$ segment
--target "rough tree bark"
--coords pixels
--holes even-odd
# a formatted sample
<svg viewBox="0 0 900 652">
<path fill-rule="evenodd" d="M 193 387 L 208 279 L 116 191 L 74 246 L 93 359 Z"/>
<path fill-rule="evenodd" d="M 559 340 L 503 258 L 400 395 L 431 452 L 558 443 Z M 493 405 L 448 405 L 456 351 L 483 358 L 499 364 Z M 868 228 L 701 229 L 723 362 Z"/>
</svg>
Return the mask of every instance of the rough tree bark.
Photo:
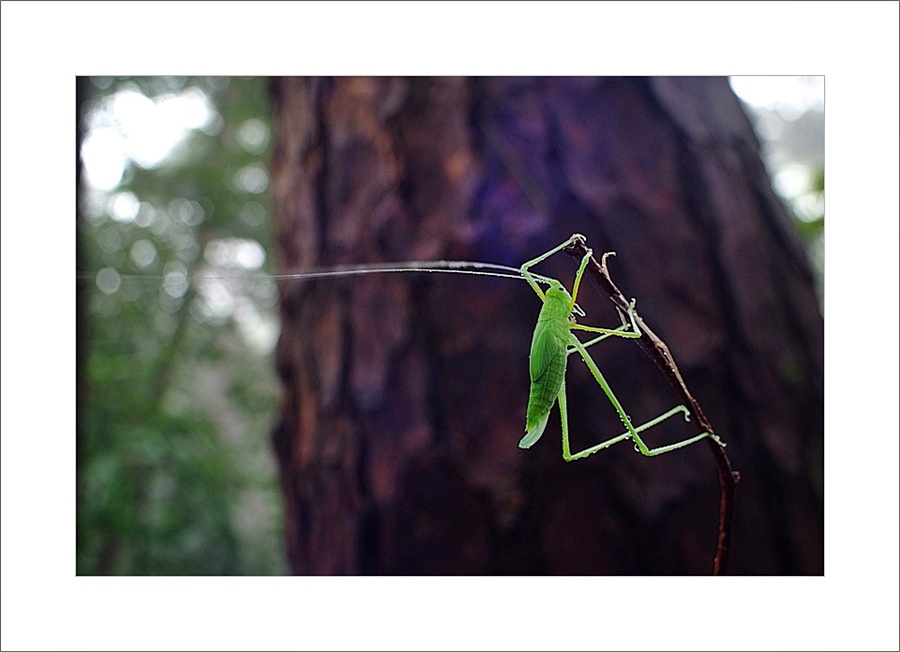
<svg viewBox="0 0 900 652">
<path fill-rule="evenodd" d="M 608 265 L 614 279 L 671 349 L 692 392 L 727 443 L 731 461 L 743 476 L 737 491 L 730 571 L 737 574 L 819 574 L 823 573 L 823 323 L 806 257 L 786 213 L 770 187 L 750 124 L 724 78 L 299 79 L 273 80 L 277 138 L 273 172 L 281 271 L 325 265 L 407 260 L 464 259 L 518 265 L 580 231 L 597 253 L 616 250 Z M 625 443 L 573 464 L 562 461 L 556 412 L 542 440 L 530 450 L 520 451 L 528 389 L 528 349 L 540 302 L 524 282 L 463 276 L 393 274 L 283 282 L 280 287 L 283 328 L 276 355 L 284 393 L 274 439 L 286 504 L 287 546 L 292 572 L 322 574 L 709 574 L 715 549 L 719 494 L 715 467 L 704 445 L 645 459 Z M 616 340 L 596 345 L 593 355 L 635 421 L 647 420 L 678 402 L 654 367 L 632 343 Z M 567 376 L 573 446 L 582 448 L 621 431 L 621 424 L 581 362 L 572 357 Z M 616 326 L 618 321 L 587 281 L 578 301 L 589 315 L 582 323 Z M 576 261 L 561 254 L 537 269 L 571 284 Z M 648 435 L 653 444 L 692 433 L 688 423 Z"/>
</svg>

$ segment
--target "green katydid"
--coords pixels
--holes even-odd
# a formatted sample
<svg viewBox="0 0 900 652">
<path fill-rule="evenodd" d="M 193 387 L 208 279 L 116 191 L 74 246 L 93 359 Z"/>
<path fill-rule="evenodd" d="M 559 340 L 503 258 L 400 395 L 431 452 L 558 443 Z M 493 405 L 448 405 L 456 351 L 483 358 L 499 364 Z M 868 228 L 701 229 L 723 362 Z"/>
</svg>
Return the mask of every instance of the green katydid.
<svg viewBox="0 0 900 652">
<path fill-rule="evenodd" d="M 558 402 L 562 426 L 562 454 L 566 461 L 581 459 L 622 441 L 633 440 L 637 450 L 647 457 L 674 451 L 708 437 L 725 446 L 715 434 L 704 432 L 679 442 L 650 449 L 638 434 L 679 413 L 689 422 L 691 412 L 682 404 L 639 426 L 634 426 L 604 377 L 586 349 L 608 337 L 641 338 L 641 333 L 634 318 L 634 299 L 628 310 L 629 323 L 613 330 L 577 324 L 575 315 L 584 316 L 575 301 L 587 265 L 592 253 L 589 248 L 582 259 L 570 294 L 558 280 L 535 274 L 529 269 L 585 236 L 574 234 L 562 244 L 516 268 L 496 264 L 459 261 L 410 262 L 387 266 L 374 265 L 338 268 L 315 272 L 279 275 L 275 278 L 293 279 L 389 272 L 439 272 L 496 276 L 525 279 L 543 302 L 532 340 L 529 363 L 531 383 L 526 416 L 526 431 L 519 444 L 520 448 L 527 449 L 537 442 L 545 430 L 553 404 Z M 565 373 L 568 356 L 577 351 L 626 427 L 625 432 L 574 454 L 570 451 L 565 383 Z M 598 333 L 598 337 L 582 343 L 574 334 L 574 330 Z M 545 293 L 539 284 L 548 285 Z"/>
<path fill-rule="evenodd" d="M 650 449 L 638 434 L 680 412 L 689 421 L 690 413 L 686 406 L 680 405 L 637 427 L 633 425 L 604 377 L 586 349 L 610 336 L 639 339 L 641 333 L 634 319 L 634 299 L 628 311 L 630 323 L 614 330 L 582 325 L 575 321 L 576 312 L 582 315 L 577 307 L 576 300 L 579 287 L 592 252 L 588 249 L 581 262 L 570 294 L 559 281 L 551 280 L 547 292 L 542 291 L 529 269 L 583 237 L 575 233 L 565 242 L 545 253 L 523 264 L 520 268 L 521 274 L 542 300 L 543 304 L 533 336 L 529 363 L 531 382 L 529 400 L 526 415 L 526 433 L 518 445 L 525 450 L 530 447 L 543 435 L 553 403 L 558 402 L 562 425 L 562 438 L 563 458 L 567 461 L 580 459 L 625 440 L 632 439 L 637 450 L 646 456 L 653 456 L 676 450 L 710 436 L 722 445 L 718 438 L 708 431 L 673 444 Z M 565 383 L 565 373 L 568 355 L 578 352 L 626 427 L 624 433 L 574 454 L 570 451 Z M 583 343 L 573 334 L 573 329 L 602 334 L 593 339 Z"/>
</svg>

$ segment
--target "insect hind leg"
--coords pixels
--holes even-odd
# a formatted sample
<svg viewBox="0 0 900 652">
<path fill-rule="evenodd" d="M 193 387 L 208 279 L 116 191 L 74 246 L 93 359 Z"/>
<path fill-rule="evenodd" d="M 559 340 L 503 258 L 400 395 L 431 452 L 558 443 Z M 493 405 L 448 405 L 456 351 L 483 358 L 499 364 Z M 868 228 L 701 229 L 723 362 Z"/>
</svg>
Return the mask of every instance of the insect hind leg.
<svg viewBox="0 0 900 652">
<path fill-rule="evenodd" d="M 652 427 L 676 414 L 682 413 L 688 421 L 691 413 L 685 406 L 680 405 L 657 417 L 637 427 L 633 426 L 630 419 L 597 366 L 581 342 L 571 334 L 572 346 L 577 350 L 606 396 L 615 409 L 626 428 L 626 432 L 587 449 L 565 459 L 579 459 L 617 443 L 632 438 L 639 452 L 646 456 L 654 456 L 669 452 L 687 446 L 707 437 L 712 437 L 721 445 L 723 444 L 713 433 L 705 432 L 680 442 L 651 449 L 644 442 L 639 433 Z M 560 399 L 564 400 L 561 392 Z"/>
</svg>

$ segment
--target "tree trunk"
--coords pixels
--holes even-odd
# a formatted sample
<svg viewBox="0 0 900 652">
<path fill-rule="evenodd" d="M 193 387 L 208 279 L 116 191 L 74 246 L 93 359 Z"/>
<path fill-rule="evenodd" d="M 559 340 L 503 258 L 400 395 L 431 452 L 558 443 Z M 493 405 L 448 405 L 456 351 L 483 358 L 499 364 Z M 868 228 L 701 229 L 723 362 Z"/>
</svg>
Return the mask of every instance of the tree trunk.
<svg viewBox="0 0 900 652">
<path fill-rule="evenodd" d="M 724 440 L 734 468 L 740 471 L 729 571 L 736 574 L 822 574 L 823 566 L 823 325 L 806 256 L 784 209 L 771 189 L 750 124 L 724 78 L 411 78 L 277 79 L 273 81 L 277 142 L 273 173 L 281 270 L 385 261 L 463 259 L 518 266 L 579 231 L 597 254 L 615 249 L 608 266 L 614 280 L 670 349 L 693 393 Z M 716 546 L 719 492 L 715 465 L 705 444 L 646 459 L 625 442 L 580 461 L 564 462 L 556 407 L 544 437 L 528 451 L 516 446 L 524 430 L 530 340 L 541 302 L 525 283 L 514 280 L 442 274 L 379 274 L 281 282 L 282 330 L 276 357 L 284 392 L 274 438 L 285 497 L 287 548 L 292 572 L 306 574 L 702 574 L 711 572 Z M 635 424 L 678 404 L 664 378 L 632 342 L 613 337 L 590 350 Z M 576 355 L 566 375 L 572 448 L 578 451 L 624 430 L 611 405 Z M 616 327 L 620 321 L 587 279 L 578 297 L 588 325 Z M 561 253 L 534 270 L 572 284 L 577 262 Z M 665 423 L 645 433 L 652 446 L 696 433 L 691 424 Z"/>
</svg>

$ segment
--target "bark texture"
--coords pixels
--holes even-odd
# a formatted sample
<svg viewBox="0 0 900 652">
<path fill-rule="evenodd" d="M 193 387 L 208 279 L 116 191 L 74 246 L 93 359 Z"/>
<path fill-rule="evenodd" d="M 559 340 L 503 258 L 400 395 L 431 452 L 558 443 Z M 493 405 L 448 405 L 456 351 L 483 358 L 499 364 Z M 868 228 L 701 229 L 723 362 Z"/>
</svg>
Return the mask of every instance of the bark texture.
<svg viewBox="0 0 900 652">
<path fill-rule="evenodd" d="M 737 489 L 730 569 L 733 574 L 822 574 L 823 570 L 823 325 L 806 256 L 784 209 L 771 189 L 750 124 L 724 78 L 317 78 L 272 80 L 277 133 L 273 175 L 281 271 L 326 265 L 461 258 L 517 266 L 580 231 L 597 253 L 617 251 L 608 263 L 613 278 L 671 350 L 688 385 L 723 439 L 742 480 Z M 715 464 L 700 444 L 656 458 L 643 458 L 627 442 L 575 463 L 562 461 L 556 410 L 542 439 L 530 450 L 520 451 L 528 392 L 528 349 L 540 301 L 522 281 L 449 275 L 384 274 L 281 283 L 282 330 L 276 356 L 284 393 L 274 439 L 285 497 L 287 549 L 293 573 L 315 574 L 708 574 L 715 554 L 719 495 Z M 664 378 L 631 342 L 608 340 L 590 351 L 635 422 L 643 422 L 677 403 Z M 577 450 L 621 432 L 621 423 L 582 363 L 572 356 L 567 375 L 570 433 Z M 582 323 L 617 327 L 618 319 L 587 280 L 578 299 L 587 314 Z M 576 261 L 561 253 L 535 270 L 571 284 Z M 669 424 L 647 432 L 652 445 L 693 434 L 692 424 Z"/>
</svg>

